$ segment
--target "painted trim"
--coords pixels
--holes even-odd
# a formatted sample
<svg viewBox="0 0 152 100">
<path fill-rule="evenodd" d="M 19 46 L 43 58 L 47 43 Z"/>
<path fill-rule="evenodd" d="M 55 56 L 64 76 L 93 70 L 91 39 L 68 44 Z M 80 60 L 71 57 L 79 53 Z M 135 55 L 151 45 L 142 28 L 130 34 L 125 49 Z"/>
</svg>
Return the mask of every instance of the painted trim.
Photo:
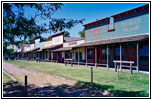
<svg viewBox="0 0 152 100">
<path fill-rule="evenodd" d="M 52 38 L 62 35 L 64 36 L 64 32 L 62 32 L 51 36 Z"/>
<path fill-rule="evenodd" d="M 65 42 L 63 43 L 68 43 L 77 41 L 84 40 L 84 38 L 80 39 L 71 41 Z"/>
<path fill-rule="evenodd" d="M 138 8 L 131 9 L 123 12 L 124 12 L 113 15 L 111 17 L 114 17 L 115 18 L 115 16 L 120 16 L 115 19 L 120 19 L 127 16 L 130 16 L 130 14 L 126 14 L 129 13 L 130 11 L 134 11 L 135 10 L 136 12 L 134 12 L 134 14 L 140 13 L 140 12 L 144 12 L 144 11 L 149 10 L 149 4 L 147 4 L 143 6 L 137 7 Z M 100 24 L 105 23 L 106 21 L 103 21 L 109 18 L 104 18 L 104 19 L 101 19 L 97 21 L 94 21 L 83 25 L 85 28 L 88 28 L 88 27 L 95 26 L 95 25 L 98 25 L 98 23 L 96 22 L 101 21 L 101 23 Z M 139 9 L 141 9 L 140 11 Z M 94 24 L 95 22 L 96 24 Z M 143 9 L 143 8 L 145 8 Z M 132 14 L 131 14 L 132 15 Z M 120 17 L 121 16 L 121 17 Z"/>
<path fill-rule="evenodd" d="M 149 64 L 140 64 L 140 66 L 149 66 Z"/>
</svg>

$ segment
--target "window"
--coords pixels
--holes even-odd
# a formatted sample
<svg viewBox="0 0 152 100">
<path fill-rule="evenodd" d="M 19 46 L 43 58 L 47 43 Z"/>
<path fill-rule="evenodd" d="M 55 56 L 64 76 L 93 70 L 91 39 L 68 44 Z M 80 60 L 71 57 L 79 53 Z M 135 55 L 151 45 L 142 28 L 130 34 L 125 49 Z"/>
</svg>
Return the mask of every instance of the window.
<svg viewBox="0 0 152 100">
<path fill-rule="evenodd" d="M 65 58 L 72 58 L 72 53 L 70 52 L 65 52 Z"/>
<path fill-rule="evenodd" d="M 147 45 L 145 45 L 141 47 L 139 51 L 140 57 L 140 61 L 149 61 L 149 46 Z"/>
<path fill-rule="evenodd" d="M 114 17 L 110 17 L 109 19 L 108 30 L 109 31 L 114 31 L 115 29 Z"/>
<path fill-rule="evenodd" d="M 107 52 L 106 48 L 103 48 L 102 51 L 102 59 L 103 61 L 107 61 Z"/>
<path fill-rule="evenodd" d="M 115 60 L 120 60 L 120 47 L 116 47 L 115 50 Z M 121 48 L 121 60 L 124 60 L 124 48 Z"/>
<path fill-rule="evenodd" d="M 82 60 L 82 52 L 79 52 L 79 60 Z M 76 54 L 76 60 L 78 60 L 78 51 Z"/>
<path fill-rule="evenodd" d="M 87 49 L 87 58 L 88 60 L 92 60 L 93 58 L 92 59 L 93 53 L 93 49 Z"/>
<path fill-rule="evenodd" d="M 48 51 L 46 51 L 46 58 L 48 58 Z"/>
<path fill-rule="evenodd" d="M 114 22 L 114 18 L 112 17 L 110 17 L 110 24 L 113 24 Z"/>
</svg>

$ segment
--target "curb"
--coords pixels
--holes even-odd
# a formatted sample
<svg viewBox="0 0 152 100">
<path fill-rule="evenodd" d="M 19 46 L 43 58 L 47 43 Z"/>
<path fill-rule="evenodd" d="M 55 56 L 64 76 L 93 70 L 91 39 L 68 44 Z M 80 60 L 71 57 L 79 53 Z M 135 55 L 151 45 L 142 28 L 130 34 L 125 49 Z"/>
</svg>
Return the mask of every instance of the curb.
<svg viewBox="0 0 152 100">
<path fill-rule="evenodd" d="M 18 82 L 17 81 L 14 77 L 4 70 L 2 71 L 9 76 L 14 82 Z"/>
</svg>

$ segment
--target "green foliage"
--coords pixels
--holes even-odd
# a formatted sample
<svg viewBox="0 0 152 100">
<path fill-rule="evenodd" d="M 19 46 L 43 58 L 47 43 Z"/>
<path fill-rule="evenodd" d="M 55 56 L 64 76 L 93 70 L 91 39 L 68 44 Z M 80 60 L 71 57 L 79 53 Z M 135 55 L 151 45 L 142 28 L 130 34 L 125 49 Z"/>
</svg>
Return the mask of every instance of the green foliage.
<svg viewBox="0 0 152 100">
<path fill-rule="evenodd" d="M 79 34 L 81 37 L 82 38 L 86 37 L 85 36 L 84 32 L 85 33 L 84 29 L 83 31 L 80 31 Z"/>
<path fill-rule="evenodd" d="M 10 56 L 12 56 L 14 51 L 14 49 L 8 49 L 7 51 L 7 55 Z"/>
<path fill-rule="evenodd" d="M 63 31 L 66 29 L 70 29 L 76 25 L 78 24 L 82 24 L 84 19 L 78 20 L 69 19 L 61 18 L 52 18 L 52 16 L 56 11 L 60 10 L 63 5 L 64 4 L 58 3 L 3 3 L 3 41 L 6 45 L 9 44 L 13 44 L 17 45 L 26 41 L 29 42 L 33 36 L 34 37 L 39 36 L 44 33 L 53 32 Z M 34 9 L 35 12 L 32 13 L 30 17 L 25 16 L 25 8 L 29 8 Z M 49 19 L 49 23 L 47 26 L 47 23 L 42 23 L 41 25 L 37 24 L 37 18 L 41 18 L 41 22 L 45 21 L 43 20 Z"/>
<path fill-rule="evenodd" d="M 64 31 L 64 36 L 66 37 L 70 37 L 70 33 L 68 31 Z"/>
</svg>

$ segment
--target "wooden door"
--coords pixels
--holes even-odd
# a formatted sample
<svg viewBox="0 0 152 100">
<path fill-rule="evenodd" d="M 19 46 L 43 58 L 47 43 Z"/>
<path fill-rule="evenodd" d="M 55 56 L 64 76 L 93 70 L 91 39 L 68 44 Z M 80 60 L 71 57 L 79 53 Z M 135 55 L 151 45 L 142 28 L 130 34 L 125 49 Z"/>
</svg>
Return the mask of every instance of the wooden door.
<svg viewBox="0 0 152 100">
<path fill-rule="evenodd" d="M 134 61 L 134 65 L 133 63 L 134 66 L 136 62 L 135 61 L 136 56 L 135 58 L 136 54 L 136 49 L 134 48 L 128 48 L 127 53 L 127 60 L 130 61 Z"/>
</svg>

